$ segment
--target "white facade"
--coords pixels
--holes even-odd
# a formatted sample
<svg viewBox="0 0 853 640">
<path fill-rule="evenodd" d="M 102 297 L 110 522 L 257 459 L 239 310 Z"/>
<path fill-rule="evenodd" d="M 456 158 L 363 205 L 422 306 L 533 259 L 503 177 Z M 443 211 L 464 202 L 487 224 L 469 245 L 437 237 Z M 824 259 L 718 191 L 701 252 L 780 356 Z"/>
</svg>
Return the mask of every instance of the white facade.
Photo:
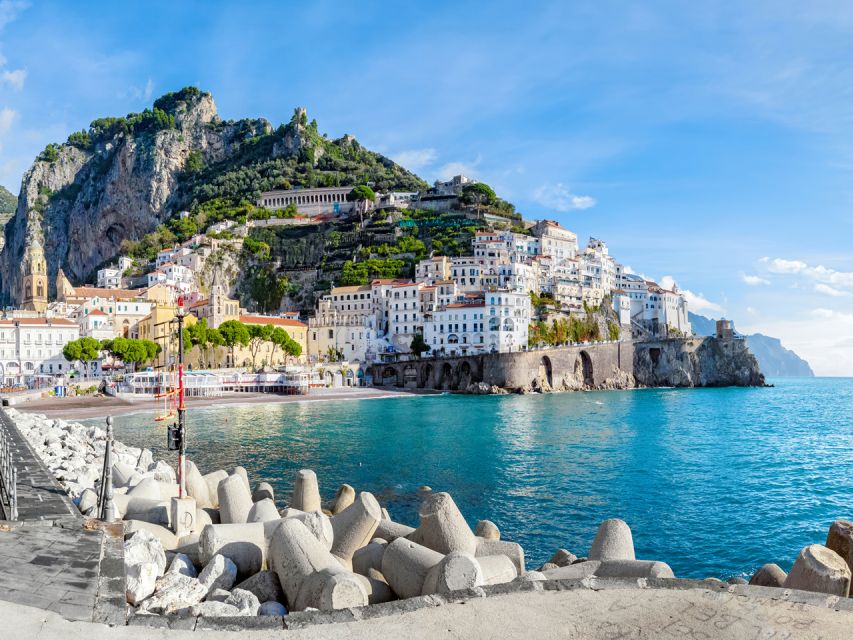
<svg viewBox="0 0 853 640">
<path fill-rule="evenodd" d="M 79 325 L 71 320 L 56 318 L 21 318 L 13 320 L 0 320 L 0 378 L 6 386 L 14 385 L 31 384 L 37 376 L 47 376 L 68 373 L 74 365 L 65 360 L 62 351 L 65 344 L 77 339 L 80 335 Z"/>
<path fill-rule="evenodd" d="M 531 230 L 534 236 L 539 238 L 539 254 L 551 256 L 558 262 L 576 257 L 578 251 L 576 234 L 571 231 L 560 226 L 556 221 L 542 220 L 536 223 Z"/>
<path fill-rule="evenodd" d="M 307 336 L 308 350 L 307 356 L 310 361 L 319 361 L 326 358 L 330 348 L 340 353 L 348 362 L 371 362 L 375 360 L 380 346 L 377 342 L 376 332 L 373 326 L 373 316 L 367 315 L 338 313 L 333 306 L 331 296 L 325 296 L 319 301 L 316 316 L 309 319 Z"/>
<path fill-rule="evenodd" d="M 121 288 L 122 275 L 123 271 L 113 267 L 109 267 L 98 270 L 97 275 L 97 287 L 102 288 L 107 288 L 116 289 Z"/>
<path fill-rule="evenodd" d="M 351 185 L 346 187 L 295 189 L 291 190 L 276 190 L 262 193 L 257 203 L 258 206 L 273 210 L 283 209 L 293 203 L 296 207 L 298 212 L 308 215 L 332 214 L 336 215 L 353 212 L 355 203 L 347 201 L 347 196 L 353 188 Z"/>
</svg>

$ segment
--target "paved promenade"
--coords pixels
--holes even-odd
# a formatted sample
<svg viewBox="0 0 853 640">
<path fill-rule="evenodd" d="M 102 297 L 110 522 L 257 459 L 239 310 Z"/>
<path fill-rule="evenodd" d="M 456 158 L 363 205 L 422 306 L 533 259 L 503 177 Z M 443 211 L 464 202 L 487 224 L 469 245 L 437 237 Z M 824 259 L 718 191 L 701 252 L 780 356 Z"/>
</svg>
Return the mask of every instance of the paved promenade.
<svg viewBox="0 0 853 640">
<path fill-rule="evenodd" d="M 411 640 L 443 638 L 486 639 L 572 638 L 615 639 L 671 638 L 676 639 L 795 639 L 849 640 L 853 621 L 853 610 L 837 611 L 829 597 L 797 592 L 816 603 L 758 595 L 744 595 L 708 589 L 576 589 L 564 591 L 531 591 L 481 598 L 473 597 L 452 603 L 358 621 L 360 610 L 338 612 L 350 622 L 314 625 L 284 630 L 280 625 L 273 628 L 204 630 L 203 622 L 186 621 L 185 628 L 115 627 L 67 621 L 54 613 L 0 602 L 0 618 L 5 629 L 15 629 L 15 640 L 106 640 L 191 639 L 246 640 L 285 638 L 366 640 L 404 638 Z"/>
</svg>

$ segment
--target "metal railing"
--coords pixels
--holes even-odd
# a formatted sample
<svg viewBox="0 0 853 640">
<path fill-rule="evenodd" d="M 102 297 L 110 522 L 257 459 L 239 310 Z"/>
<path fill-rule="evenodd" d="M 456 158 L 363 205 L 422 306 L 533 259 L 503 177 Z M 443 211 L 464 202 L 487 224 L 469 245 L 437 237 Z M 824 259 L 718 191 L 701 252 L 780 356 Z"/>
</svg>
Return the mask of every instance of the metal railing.
<svg viewBox="0 0 853 640">
<path fill-rule="evenodd" d="M 6 432 L 5 427 L 0 424 L 0 506 L 7 520 L 17 520 L 18 516 L 17 481 L 17 470 L 13 463 L 13 457 L 11 449 L 11 440 Z"/>
</svg>

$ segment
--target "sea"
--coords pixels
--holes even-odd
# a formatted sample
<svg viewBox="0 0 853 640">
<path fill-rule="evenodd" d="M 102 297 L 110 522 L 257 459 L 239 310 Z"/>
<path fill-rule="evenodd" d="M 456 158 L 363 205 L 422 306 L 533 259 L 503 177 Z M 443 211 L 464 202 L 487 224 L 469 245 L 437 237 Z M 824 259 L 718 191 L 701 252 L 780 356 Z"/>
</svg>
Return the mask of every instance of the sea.
<svg viewBox="0 0 853 640">
<path fill-rule="evenodd" d="M 747 577 L 764 563 L 775 562 L 787 571 L 804 545 L 824 542 L 830 522 L 839 518 L 853 519 L 853 378 L 771 379 L 772 388 L 653 389 L 500 396 L 426 395 L 379 399 L 215 407 L 187 411 L 188 453 L 203 472 L 245 465 L 253 483 L 263 480 L 272 483 L 280 507 L 288 500 L 297 469 L 315 469 L 324 499 L 331 499 L 342 482 L 373 493 L 396 521 L 416 526 L 421 486 L 449 492 L 472 527 L 482 518 L 496 522 L 503 538 L 523 545 L 530 568 L 540 565 L 560 547 L 585 557 L 601 520 L 623 518 L 632 528 L 637 558 L 666 561 L 680 578 Z M 146 413 L 115 417 L 116 438 L 128 444 L 152 448 L 156 456 L 174 463 L 176 454 L 166 451 L 165 427 Z"/>
</svg>

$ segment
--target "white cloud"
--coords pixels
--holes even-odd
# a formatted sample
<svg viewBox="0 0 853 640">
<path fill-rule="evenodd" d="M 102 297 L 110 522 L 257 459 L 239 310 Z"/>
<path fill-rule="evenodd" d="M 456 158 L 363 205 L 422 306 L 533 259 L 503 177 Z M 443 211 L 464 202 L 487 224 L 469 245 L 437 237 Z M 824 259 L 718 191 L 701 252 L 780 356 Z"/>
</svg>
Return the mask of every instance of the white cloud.
<svg viewBox="0 0 853 640">
<path fill-rule="evenodd" d="M 152 78 L 149 77 L 146 83 L 143 93 L 143 97 L 147 102 L 152 97 L 153 93 L 154 86 Z"/>
<path fill-rule="evenodd" d="M 803 261 L 764 257 L 760 261 L 769 272 L 790 275 L 800 275 L 816 281 L 839 287 L 853 287 L 853 272 L 840 271 L 820 265 L 810 265 Z"/>
<path fill-rule="evenodd" d="M 23 89 L 25 79 L 27 74 L 24 69 L 18 69 L 16 70 L 0 72 L 0 84 L 4 83 L 19 91 Z"/>
<path fill-rule="evenodd" d="M 476 174 L 476 168 L 480 163 L 482 158 L 479 154 L 476 159 L 472 162 L 455 161 L 446 164 L 439 168 L 437 175 L 442 180 L 448 180 L 457 175 L 464 175 L 470 178 L 474 178 Z"/>
<path fill-rule="evenodd" d="M 811 315 L 817 318 L 824 319 L 831 319 L 840 321 L 846 323 L 853 323 L 853 313 L 847 313 L 825 308 L 817 308 L 812 310 Z"/>
<path fill-rule="evenodd" d="M 749 306 L 747 307 L 746 308 L 746 312 L 750 315 L 758 315 L 758 310 L 753 307 Z"/>
<path fill-rule="evenodd" d="M 28 7 L 29 3 L 17 0 L 0 0 L 0 30 L 15 19 L 19 13 Z"/>
<path fill-rule="evenodd" d="M 563 183 L 557 183 L 555 184 L 546 184 L 539 187 L 533 192 L 532 196 L 533 200 L 542 205 L 560 212 L 565 212 L 573 210 L 581 210 L 590 208 L 596 205 L 596 199 L 590 196 L 573 194 Z"/>
<path fill-rule="evenodd" d="M 686 289 L 679 289 L 679 293 L 684 296 L 687 302 L 689 311 L 696 313 L 703 314 L 709 313 L 723 315 L 725 314 L 725 310 L 720 304 L 710 301 L 702 293 L 696 293 Z M 672 290 L 677 284 L 674 278 L 670 275 L 665 275 L 657 281 L 662 288 Z"/>
<path fill-rule="evenodd" d="M 436 160 L 438 156 L 437 151 L 433 148 L 424 148 L 422 149 L 416 149 L 406 150 L 392 156 L 392 159 L 398 164 L 409 170 L 416 171 L 432 165 Z"/>
<path fill-rule="evenodd" d="M 825 294 L 834 297 L 845 297 L 853 295 L 849 292 L 840 290 L 825 284 L 820 283 L 815 285 L 814 289 L 816 292 Z"/>
<path fill-rule="evenodd" d="M 16 111 L 10 108 L 2 108 L 0 111 L 0 134 L 7 132 L 11 127 L 18 114 Z"/>
<path fill-rule="evenodd" d="M 741 274 L 741 278 L 744 283 L 751 286 L 770 285 L 770 281 L 767 280 L 756 275 Z"/>
</svg>

